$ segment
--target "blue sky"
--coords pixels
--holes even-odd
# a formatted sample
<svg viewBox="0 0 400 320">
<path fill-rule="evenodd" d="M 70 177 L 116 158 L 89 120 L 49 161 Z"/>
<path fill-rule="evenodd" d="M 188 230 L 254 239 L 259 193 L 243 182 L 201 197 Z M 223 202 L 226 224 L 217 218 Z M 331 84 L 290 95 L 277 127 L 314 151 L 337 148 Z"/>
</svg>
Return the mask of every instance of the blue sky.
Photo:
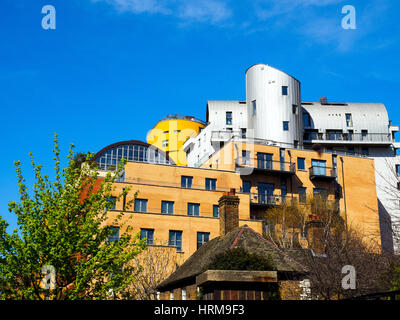
<svg viewBox="0 0 400 320">
<path fill-rule="evenodd" d="M 131 139 L 145 140 L 147 132 L 157 121 L 168 113 L 190 114 L 205 120 L 206 100 L 220 99 L 232 100 L 245 98 L 244 71 L 254 63 L 265 63 L 285 71 L 302 82 L 302 101 L 316 101 L 321 96 L 327 96 L 329 101 L 348 102 L 384 102 L 395 125 L 400 123 L 397 96 L 400 90 L 399 27 L 398 17 L 400 2 L 395 0 L 240 0 L 44 0 L 0 0 L 0 107 L 2 111 L 0 128 L 3 144 L 0 160 L 0 215 L 9 222 L 12 229 L 16 226 L 16 220 L 8 211 L 8 201 L 18 199 L 16 179 L 13 161 L 20 160 L 29 186 L 32 181 L 28 152 L 33 152 L 37 160 L 50 174 L 52 167 L 52 140 L 54 131 L 59 134 L 62 150 L 65 156 L 70 142 L 76 144 L 76 151 L 96 151 L 113 142 Z M 357 30 L 346 30 L 341 27 L 343 5 L 352 5 L 356 8 Z M 56 30 L 44 30 L 41 26 L 43 5 L 53 5 L 56 9 Z"/>
</svg>

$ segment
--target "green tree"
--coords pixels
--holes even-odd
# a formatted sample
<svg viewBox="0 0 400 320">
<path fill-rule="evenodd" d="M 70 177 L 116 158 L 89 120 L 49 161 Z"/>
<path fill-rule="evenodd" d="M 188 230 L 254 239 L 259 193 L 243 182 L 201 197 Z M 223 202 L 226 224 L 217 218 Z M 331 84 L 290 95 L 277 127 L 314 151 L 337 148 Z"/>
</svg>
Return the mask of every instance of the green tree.
<svg viewBox="0 0 400 320">
<path fill-rule="evenodd" d="M 125 160 L 120 164 L 115 172 L 108 172 L 103 181 L 98 179 L 98 171 L 95 163 L 91 161 L 92 154 L 86 155 L 87 165 L 77 166 L 72 143 L 68 155 L 68 166 L 61 170 L 58 139 L 55 133 L 54 144 L 55 177 L 53 183 L 47 175 L 42 175 L 42 166 L 35 163 L 33 155 L 30 154 L 35 180 L 32 190 L 28 191 L 19 161 L 15 162 L 20 198 L 18 202 L 13 201 L 9 202 L 9 211 L 16 215 L 18 227 L 9 234 L 6 230 L 8 223 L 0 216 L 0 298 L 5 299 L 104 299 L 112 297 L 116 299 L 131 298 L 131 286 L 140 270 L 132 261 L 145 247 L 144 241 L 140 241 L 137 235 L 132 235 L 131 229 L 122 222 L 123 213 L 115 213 L 116 217 L 111 220 L 107 212 L 113 204 L 109 200 L 112 195 L 117 198 L 126 197 L 130 190 L 126 187 L 121 194 L 115 195 L 115 182 L 123 168 Z M 55 269 L 55 287 L 49 290 L 43 284 L 43 279 L 52 277 L 43 273 L 45 265 Z M 109 241 L 115 231 L 110 225 L 119 227 L 124 230 L 117 241 Z"/>
</svg>

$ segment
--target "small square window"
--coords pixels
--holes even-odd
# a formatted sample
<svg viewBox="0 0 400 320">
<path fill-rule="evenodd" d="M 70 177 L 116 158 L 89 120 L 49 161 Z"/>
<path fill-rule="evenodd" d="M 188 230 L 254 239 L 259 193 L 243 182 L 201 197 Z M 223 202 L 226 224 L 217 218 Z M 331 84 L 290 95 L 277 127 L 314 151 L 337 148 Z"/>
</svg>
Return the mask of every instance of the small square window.
<svg viewBox="0 0 400 320">
<path fill-rule="evenodd" d="M 214 218 L 218 218 L 219 216 L 219 205 L 213 205 L 213 216 Z"/>
<path fill-rule="evenodd" d="M 161 206 L 161 213 L 166 214 L 173 214 L 174 212 L 174 202 L 170 201 L 162 201 Z"/>
<path fill-rule="evenodd" d="M 288 86 L 282 86 L 282 95 L 288 95 Z"/>
<path fill-rule="evenodd" d="M 197 249 L 198 249 L 205 243 L 209 241 L 210 233 L 206 232 L 197 232 Z"/>
<path fill-rule="evenodd" d="M 245 193 L 250 193 L 251 189 L 251 181 L 243 181 L 242 184 L 242 192 Z"/>
<path fill-rule="evenodd" d="M 164 147 L 168 147 L 169 143 L 169 141 L 167 140 L 163 140 L 162 145 Z"/>
<path fill-rule="evenodd" d="M 288 131 L 289 129 L 289 121 L 283 121 L 283 129 L 284 131 Z"/>
<path fill-rule="evenodd" d="M 154 240 L 154 229 L 141 229 L 141 233 L 140 237 L 141 241 L 142 239 L 146 239 L 146 244 L 153 244 Z"/>
<path fill-rule="evenodd" d="M 135 199 L 134 204 L 134 211 L 137 212 L 147 212 L 147 199 Z"/>
<path fill-rule="evenodd" d="M 192 181 L 193 177 L 186 176 L 182 176 L 181 179 L 181 187 L 184 188 L 191 188 L 192 186 Z"/>
<path fill-rule="evenodd" d="M 216 179 L 206 178 L 205 181 L 205 189 L 208 190 L 216 190 L 216 181 L 217 181 Z"/>
<path fill-rule="evenodd" d="M 109 227 L 110 232 L 111 230 L 111 234 L 108 238 L 108 242 L 115 242 L 119 240 L 119 227 Z"/>
<path fill-rule="evenodd" d="M 305 170 L 305 158 L 297 158 L 297 169 L 300 170 Z"/>
<path fill-rule="evenodd" d="M 199 216 L 199 212 L 200 204 L 196 203 L 188 203 L 187 212 L 188 215 L 191 216 Z"/>
</svg>

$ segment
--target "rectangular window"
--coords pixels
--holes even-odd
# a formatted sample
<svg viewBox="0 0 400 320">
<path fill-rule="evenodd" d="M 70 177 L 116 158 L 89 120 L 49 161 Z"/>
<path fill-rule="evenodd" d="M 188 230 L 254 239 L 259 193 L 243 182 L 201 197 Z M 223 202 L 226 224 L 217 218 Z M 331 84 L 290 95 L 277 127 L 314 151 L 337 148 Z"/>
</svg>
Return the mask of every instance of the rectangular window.
<svg viewBox="0 0 400 320">
<path fill-rule="evenodd" d="M 354 131 L 352 130 L 348 130 L 348 140 L 351 141 L 353 140 L 353 135 Z"/>
<path fill-rule="evenodd" d="M 293 114 L 297 114 L 297 105 L 292 105 L 292 112 Z"/>
<path fill-rule="evenodd" d="M 306 188 L 304 187 L 299 187 L 298 189 L 299 199 L 299 203 L 305 204 L 306 202 Z"/>
<path fill-rule="evenodd" d="M 206 232 L 197 232 L 197 249 L 198 249 L 205 243 L 209 241 L 210 233 Z"/>
<path fill-rule="evenodd" d="M 311 127 L 311 118 L 309 113 L 304 111 L 303 114 L 303 126 L 306 127 Z"/>
<path fill-rule="evenodd" d="M 108 238 L 108 242 L 115 242 L 119 240 L 119 227 L 115 227 L 113 226 L 108 228 L 111 230 L 111 233 L 109 237 Z"/>
<path fill-rule="evenodd" d="M 199 212 L 200 204 L 196 203 L 188 203 L 187 210 L 187 214 L 190 216 L 199 216 Z"/>
<path fill-rule="evenodd" d="M 162 201 L 161 206 L 161 212 L 164 214 L 173 214 L 174 212 L 174 202 L 170 201 Z"/>
<path fill-rule="evenodd" d="M 228 111 L 226 113 L 226 125 L 232 125 L 232 112 Z"/>
<path fill-rule="evenodd" d="M 242 160 L 241 158 L 242 163 L 249 164 L 250 162 L 250 151 L 244 150 L 242 150 Z"/>
<path fill-rule="evenodd" d="M 146 242 L 149 246 L 150 245 L 154 243 L 154 229 L 141 229 L 141 233 L 140 238 L 141 240 L 146 238 Z"/>
<path fill-rule="evenodd" d="M 346 125 L 347 127 L 351 127 L 353 126 L 352 119 L 352 115 L 348 113 L 346 115 L 345 113 L 346 121 Z"/>
<path fill-rule="evenodd" d="M 315 175 L 326 176 L 326 161 L 324 160 L 318 160 L 312 159 L 312 168 L 313 172 Z"/>
<path fill-rule="evenodd" d="M 182 231 L 169 230 L 169 246 L 170 246 L 177 247 L 175 248 L 179 251 L 182 251 Z"/>
<path fill-rule="evenodd" d="M 256 108 L 257 110 L 256 105 L 256 100 L 253 100 L 252 103 L 252 112 L 253 116 L 256 115 L 256 110 L 257 112 Z"/>
<path fill-rule="evenodd" d="M 213 205 L 213 217 L 215 218 L 219 218 L 219 205 Z"/>
<path fill-rule="evenodd" d="M 205 181 L 205 189 L 208 190 L 216 190 L 216 181 L 217 181 L 216 179 L 206 178 Z"/>
<path fill-rule="evenodd" d="M 271 170 L 273 167 L 273 154 L 262 153 L 258 152 L 257 155 L 257 168 L 262 169 L 267 169 Z"/>
<path fill-rule="evenodd" d="M 400 165 L 396 165 L 396 172 L 397 176 L 399 176 L 400 178 Z"/>
<path fill-rule="evenodd" d="M 250 193 L 251 191 L 251 181 L 243 181 L 242 184 L 243 193 Z"/>
<path fill-rule="evenodd" d="M 134 204 L 134 211 L 137 212 L 147 212 L 147 199 L 135 199 Z"/>
<path fill-rule="evenodd" d="M 324 199 L 327 199 L 328 195 L 328 193 L 326 189 L 316 188 L 315 189 L 314 187 L 313 192 L 314 197 L 319 196 Z"/>
<path fill-rule="evenodd" d="M 283 130 L 285 131 L 289 131 L 289 121 L 283 121 Z"/>
<path fill-rule="evenodd" d="M 288 95 L 288 86 L 282 86 L 282 95 Z"/>
<path fill-rule="evenodd" d="M 300 170 L 305 170 L 305 158 L 297 158 L 297 169 Z"/>
<path fill-rule="evenodd" d="M 110 207 L 107 209 L 111 210 L 115 210 L 116 208 L 116 197 L 108 197 L 107 199 L 107 203 L 108 202 Z"/>
<path fill-rule="evenodd" d="M 354 155 L 355 154 L 355 150 L 354 147 L 348 147 L 347 149 L 347 153 L 351 155 Z"/>
<path fill-rule="evenodd" d="M 169 143 L 169 141 L 167 140 L 163 140 L 162 145 L 162 147 L 168 147 Z"/>
<path fill-rule="evenodd" d="M 368 135 L 368 130 L 361 130 L 361 132 L 362 140 L 366 140 Z"/>
<path fill-rule="evenodd" d="M 366 147 L 362 147 L 362 151 L 361 149 L 362 153 L 362 155 L 367 156 L 369 155 L 369 149 Z"/>
<path fill-rule="evenodd" d="M 181 187 L 184 188 L 192 188 L 192 183 L 193 177 L 185 176 L 181 176 Z"/>
<path fill-rule="evenodd" d="M 246 132 L 247 132 L 246 128 L 242 128 L 241 131 L 241 138 L 245 139 L 246 137 Z"/>
</svg>

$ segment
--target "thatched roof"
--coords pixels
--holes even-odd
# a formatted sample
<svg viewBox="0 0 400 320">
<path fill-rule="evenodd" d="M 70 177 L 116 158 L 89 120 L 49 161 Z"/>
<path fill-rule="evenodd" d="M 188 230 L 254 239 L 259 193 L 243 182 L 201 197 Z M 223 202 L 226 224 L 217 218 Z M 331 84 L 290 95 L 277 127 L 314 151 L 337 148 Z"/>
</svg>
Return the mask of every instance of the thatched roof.
<svg viewBox="0 0 400 320">
<path fill-rule="evenodd" d="M 236 228 L 231 231 L 223 237 L 217 237 L 204 244 L 190 257 L 169 277 L 158 286 L 159 290 L 164 291 L 166 288 L 177 287 L 177 284 L 193 278 L 206 271 L 216 255 L 224 252 L 229 249 L 240 247 L 251 253 L 254 253 L 266 257 L 270 257 L 274 263 L 278 272 L 295 272 L 304 273 L 308 269 L 292 257 L 295 256 L 300 257 L 299 250 L 283 250 L 274 245 L 273 243 L 264 238 L 258 233 L 246 225 Z"/>
</svg>

